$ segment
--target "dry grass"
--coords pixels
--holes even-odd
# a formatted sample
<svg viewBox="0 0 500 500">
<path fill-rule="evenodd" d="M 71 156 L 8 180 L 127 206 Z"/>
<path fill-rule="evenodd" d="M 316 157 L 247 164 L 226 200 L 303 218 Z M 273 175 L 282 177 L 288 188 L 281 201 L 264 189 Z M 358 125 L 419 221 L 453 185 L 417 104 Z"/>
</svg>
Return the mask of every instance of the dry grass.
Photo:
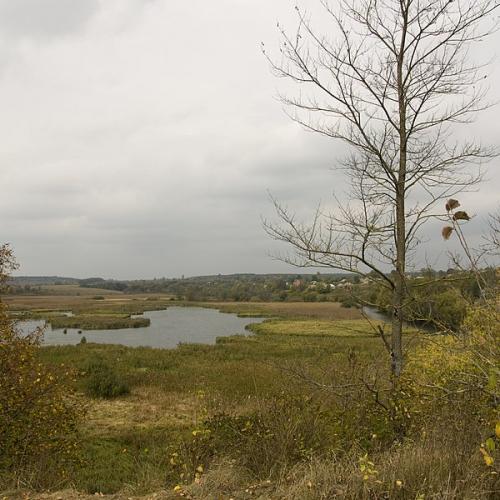
<svg viewBox="0 0 500 500">
<path fill-rule="evenodd" d="M 116 294 L 106 294 L 104 290 L 98 290 L 98 295 L 105 298 L 101 300 L 95 300 L 96 291 L 89 295 L 10 295 L 2 297 L 2 301 L 6 304 L 11 311 L 69 310 L 88 311 L 107 308 L 114 309 L 118 308 L 122 305 L 131 305 L 137 303 L 147 302 L 150 309 L 154 309 L 156 302 L 150 299 L 154 298 L 158 300 L 158 309 L 162 305 L 162 301 L 168 301 L 169 297 L 164 295 L 144 294 L 125 295 L 120 293 Z M 87 290 L 83 288 L 80 290 Z"/>
<path fill-rule="evenodd" d="M 79 492 L 73 489 L 68 489 L 60 491 L 54 492 L 35 493 L 29 490 L 25 491 L 3 492 L 1 498 L 7 500 L 89 500 L 99 498 L 104 498 L 110 500 L 160 500 L 178 500 L 183 497 L 172 491 L 159 491 L 151 494 L 138 496 L 122 493 L 109 495 L 97 494 L 99 495 L 92 494 L 92 495 Z"/>
<path fill-rule="evenodd" d="M 189 497 L 198 500 L 238 499 L 283 500 L 386 499 L 485 500 L 500 498 L 500 480 L 498 472 L 483 466 L 479 453 L 471 454 L 471 443 L 457 436 L 451 439 L 448 434 L 446 438 L 435 436 L 371 455 L 369 459 L 373 461 L 375 473 L 367 479 L 362 476 L 359 459 L 364 455 L 361 450 L 353 449 L 349 454 L 333 459 L 314 459 L 285 471 L 277 481 L 253 481 L 246 471 L 239 468 L 230 462 L 224 462 L 213 468 L 196 483 L 186 488 Z"/>
<path fill-rule="evenodd" d="M 312 500 L 340 498 L 345 499 L 425 499 L 456 500 L 490 499 L 499 498 L 500 488 L 498 477 L 480 463 L 480 454 L 470 455 L 470 448 L 438 439 L 433 442 L 426 440 L 414 443 L 408 443 L 404 446 L 371 456 L 376 468 L 377 474 L 367 480 L 363 479 L 359 464 L 359 454 L 338 460 L 326 461 L 317 460 L 307 464 L 301 464 L 284 477 L 275 490 L 273 498 L 296 500 Z"/>
<path fill-rule="evenodd" d="M 311 337 L 345 337 L 374 336 L 374 329 L 365 320 L 335 321 L 291 320 L 271 320 L 263 323 L 250 325 L 250 329 L 255 333 L 267 335 L 281 335 Z"/>
<path fill-rule="evenodd" d="M 303 302 L 199 302 L 195 303 L 172 301 L 170 295 L 160 294 L 129 294 L 99 289 L 91 289 L 81 288 L 74 285 L 59 285 L 46 288 L 55 292 L 51 295 L 8 295 L 1 298 L 11 311 L 41 311 L 68 310 L 77 311 L 81 313 L 107 310 L 115 311 L 136 306 L 140 309 L 146 302 L 149 310 L 160 309 L 168 305 L 177 306 L 198 306 L 218 309 L 223 312 L 239 314 L 241 316 L 258 316 L 308 320 L 309 319 L 329 321 L 362 319 L 361 312 L 354 308 L 343 308 L 340 303 L 328 302 L 315 303 Z M 99 296 L 101 300 L 96 300 L 95 296 Z"/>
<path fill-rule="evenodd" d="M 7 305 L 10 311 L 23 311 L 47 309 L 48 310 L 70 310 L 77 306 L 91 304 L 95 302 L 91 297 L 73 296 L 41 296 L 36 295 L 32 296 L 26 295 L 10 295 L 2 297 L 2 301 Z"/>
<path fill-rule="evenodd" d="M 216 308 L 224 312 L 231 312 L 246 316 L 253 315 L 258 316 L 291 318 L 296 319 L 314 319 L 331 321 L 340 320 L 353 320 L 362 318 L 361 312 L 354 308 L 343 308 L 340 303 L 328 302 L 315 303 L 313 302 L 238 302 L 231 303 L 223 302 L 209 302 L 211 303 L 199 304 Z"/>
<path fill-rule="evenodd" d="M 93 435 L 118 434 L 124 431 L 131 431 L 145 429 L 161 428 L 173 425 L 184 426 L 194 425 L 201 410 L 199 399 L 192 395 L 183 395 L 176 393 L 168 393 L 156 387 L 144 386 L 134 388 L 131 394 L 127 397 L 114 400 L 90 400 L 87 419 L 85 425 L 85 430 Z"/>
</svg>

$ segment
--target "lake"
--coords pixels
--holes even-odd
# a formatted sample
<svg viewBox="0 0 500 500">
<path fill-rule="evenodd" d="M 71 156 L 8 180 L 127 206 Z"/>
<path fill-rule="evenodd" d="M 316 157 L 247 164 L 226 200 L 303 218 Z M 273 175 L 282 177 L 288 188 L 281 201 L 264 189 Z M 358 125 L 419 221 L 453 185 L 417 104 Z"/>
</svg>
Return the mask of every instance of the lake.
<svg viewBox="0 0 500 500">
<path fill-rule="evenodd" d="M 145 312 L 143 316 L 152 320 L 149 327 L 109 330 L 83 330 L 82 334 L 78 334 L 79 329 L 68 329 L 65 335 L 62 329 L 53 330 L 48 323 L 45 328 L 43 340 L 43 345 L 77 345 L 85 335 L 87 342 L 95 343 L 120 344 L 133 347 L 144 346 L 159 348 L 174 348 L 180 343 L 191 343 L 214 344 L 217 337 L 229 336 L 236 334 L 247 334 L 245 326 L 251 323 L 261 323 L 264 318 L 241 318 L 234 314 L 221 313 L 219 310 L 195 307 L 170 307 L 165 310 Z M 43 320 L 29 320 L 17 322 L 17 327 L 24 333 L 32 332 L 37 327 L 43 327 L 45 323 Z"/>
</svg>

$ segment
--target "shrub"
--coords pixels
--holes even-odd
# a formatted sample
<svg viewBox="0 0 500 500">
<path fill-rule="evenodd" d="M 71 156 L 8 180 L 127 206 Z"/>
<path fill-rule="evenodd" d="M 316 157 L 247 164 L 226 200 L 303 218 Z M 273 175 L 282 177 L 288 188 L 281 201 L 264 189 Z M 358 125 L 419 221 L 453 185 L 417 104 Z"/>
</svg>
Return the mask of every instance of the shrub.
<svg viewBox="0 0 500 500">
<path fill-rule="evenodd" d="M 500 420 L 500 333 L 498 329 L 499 319 L 495 303 L 480 305 L 470 309 L 464 321 L 459 335 L 432 336 L 411 352 L 401 386 L 401 396 L 397 406 L 403 411 L 407 430 L 410 435 L 439 428 L 444 436 L 450 433 L 459 435 L 462 441 L 469 443 L 469 452 L 485 465 L 483 472 L 490 467 L 496 467 L 500 471 L 495 452 L 496 444 L 491 440 L 492 430 Z"/>
<path fill-rule="evenodd" d="M 314 292 L 306 292 L 308 293 L 304 293 L 303 298 L 304 301 L 307 302 L 316 302 L 317 300 L 317 294 Z"/>
<path fill-rule="evenodd" d="M 297 397 L 285 397 L 269 401 L 261 411 L 246 415 L 217 414 L 209 418 L 189 436 L 172 456 L 173 475 L 187 482 L 199 476 L 214 459 L 223 460 L 229 458 L 258 478 L 275 477 L 292 465 L 308 459 L 314 455 L 328 454 L 336 445 L 336 421 L 315 402 L 311 398 Z"/>
<path fill-rule="evenodd" d="M 69 470 L 78 462 L 78 443 L 77 426 L 84 413 L 84 406 L 64 381 L 73 376 L 69 369 L 61 373 L 39 362 L 37 356 L 41 333 L 41 330 L 27 336 L 20 334 L 9 319 L 4 305 L 0 302 L 0 489 L 15 487 L 21 485 L 33 488 L 44 488 L 63 483 L 68 479 Z M 11 271 L 17 267 L 11 249 L 3 244 L 0 248 L 0 292 L 5 285 Z"/>
<path fill-rule="evenodd" d="M 351 296 L 347 296 L 341 300 L 341 305 L 345 308 L 349 308 L 356 307 L 359 305 L 355 298 Z"/>
<path fill-rule="evenodd" d="M 411 299 L 405 309 L 405 319 L 410 322 L 425 323 L 432 325 L 440 330 L 447 330 L 458 331 L 466 316 L 469 303 L 457 284 L 453 285 L 448 282 L 435 282 L 424 286 L 417 280 L 409 281 L 409 292 Z M 368 300 L 376 303 L 379 309 L 387 313 L 390 311 L 392 298 L 390 291 L 380 286 L 377 294 L 372 288 L 369 293 Z"/>
<path fill-rule="evenodd" d="M 78 461 L 78 444 L 77 426 L 84 413 L 84 408 L 82 403 L 64 381 L 74 375 L 69 370 L 59 373 L 38 362 L 36 354 L 39 343 L 39 332 L 26 337 L 20 335 L 5 322 L 0 328 L 0 472 L 0 487 L 16 486 L 24 484 L 34 488 L 44 488 L 67 479 L 69 471 Z M 51 474 L 43 473 L 49 469 Z"/>
<path fill-rule="evenodd" d="M 84 384 L 85 392 L 90 396 L 94 398 L 99 398 L 110 399 L 130 393 L 129 385 L 123 380 L 119 376 L 115 370 L 108 364 L 101 360 L 96 359 L 89 362 L 84 370 L 86 377 Z"/>
</svg>

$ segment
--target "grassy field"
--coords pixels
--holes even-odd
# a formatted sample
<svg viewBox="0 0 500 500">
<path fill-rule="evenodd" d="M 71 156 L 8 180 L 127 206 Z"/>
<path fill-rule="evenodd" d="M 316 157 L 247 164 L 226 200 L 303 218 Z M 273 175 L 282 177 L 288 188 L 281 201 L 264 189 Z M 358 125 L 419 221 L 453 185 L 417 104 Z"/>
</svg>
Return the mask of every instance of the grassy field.
<svg viewBox="0 0 500 500">
<path fill-rule="evenodd" d="M 359 381 L 389 380 L 387 357 L 381 341 L 356 309 L 345 309 L 334 303 L 177 303 L 166 297 L 110 295 L 98 300 L 85 296 L 8 297 L 12 310 L 43 314 L 63 309 L 92 317 L 109 314 L 117 316 L 175 305 L 211 307 L 245 316 L 266 316 L 267 320 L 249 327 L 255 335 L 220 337 L 215 345 L 182 344 L 176 349 L 130 348 L 117 345 L 87 344 L 75 346 L 50 346 L 39 350 L 40 360 L 55 367 L 71 367 L 75 376 L 69 380 L 87 406 L 87 415 L 80 429 L 82 461 L 64 486 L 72 489 L 52 497 L 77 498 L 96 493 L 113 495 L 117 498 L 141 497 L 150 498 L 236 499 L 399 498 L 495 498 L 487 495 L 473 496 L 478 484 L 491 484 L 491 478 L 477 473 L 481 466 L 481 456 L 464 459 L 480 437 L 476 428 L 451 435 L 458 439 L 452 445 L 440 430 L 392 447 L 385 416 L 369 389 L 359 388 Z M 88 386 L 95 366 L 110 367 L 114 378 L 129 389 L 129 394 L 112 399 L 89 397 Z M 378 465 L 368 484 L 364 478 L 371 459 Z M 349 397 L 336 393 L 338 385 L 348 387 Z M 405 336 L 407 347 L 416 336 L 410 332 Z"/>
<path fill-rule="evenodd" d="M 204 307 L 211 307 L 216 308 L 223 312 L 235 313 L 242 317 L 276 317 L 294 319 L 331 320 L 331 321 L 360 319 L 362 316 L 359 310 L 354 308 L 344 308 L 339 303 L 325 302 L 323 303 L 317 302 L 217 302 L 212 302 L 208 303 L 200 303 Z"/>
<path fill-rule="evenodd" d="M 106 290 L 95 289 L 93 294 L 71 295 L 9 295 L 2 297 L 2 301 L 6 304 L 11 312 L 34 312 L 67 311 L 71 310 L 75 313 L 82 312 L 89 312 L 103 310 L 107 310 L 115 312 L 141 312 L 145 310 L 151 310 L 160 309 L 170 302 L 170 297 L 163 295 L 148 295 L 144 294 L 128 295 L 117 293 L 108 294 Z"/>
<path fill-rule="evenodd" d="M 89 330 L 135 328 L 149 326 L 151 320 L 147 318 L 131 316 L 142 314 L 147 311 L 164 309 L 171 304 L 170 297 L 163 295 L 126 295 L 119 293 L 106 293 L 106 290 L 92 289 L 92 293 L 88 293 L 89 289 L 82 289 L 86 292 L 77 296 L 79 288 L 72 285 L 58 285 L 49 288 L 52 289 L 62 288 L 71 290 L 71 295 L 63 295 L 60 291 L 55 295 L 31 296 L 27 295 L 7 296 L 2 300 L 8 305 L 11 316 L 23 319 L 45 319 L 54 329 L 74 328 Z M 69 311 L 73 315 L 67 315 Z"/>
<path fill-rule="evenodd" d="M 209 415 L 223 414 L 236 415 L 251 415 L 266 402 L 281 398 L 286 393 L 288 397 L 301 397 L 312 390 L 307 385 L 298 383 L 287 371 L 291 368 L 308 367 L 308 373 L 322 379 L 333 363 L 343 364 L 347 352 L 352 348 L 358 349 L 367 357 L 376 357 L 380 352 L 379 340 L 370 335 L 369 330 L 345 337 L 343 329 L 331 323 L 333 333 L 329 336 L 306 333 L 307 339 L 296 336 L 293 321 L 274 321 L 254 336 L 221 338 L 215 346 L 184 344 L 173 350 L 162 350 L 91 344 L 74 347 L 47 347 L 40 351 L 41 358 L 48 363 L 70 365 L 83 374 L 90 360 L 98 359 L 114 367 L 120 376 L 131 388 L 130 396 L 113 400 L 88 400 L 89 410 L 83 432 L 85 467 L 79 470 L 74 480 L 76 489 L 89 492 L 114 493 L 125 489 L 131 494 L 143 494 L 167 487 L 172 488 L 183 480 L 173 472 L 168 473 L 171 455 L 182 446 L 182 439 L 191 434 Z M 82 391 L 86 376 L 81 376 L 76 384 Z M 321 321 L 322 328 L 327 328 L 326 322 Z M 280 331 L 273 331 L 273 326 L 278 327 Z"/>
<path fill-rule="evenodd" d="M 263 315 L 273 318 L 261 325 L 253 325 L 255 336 L 237 336 L 220 338 L 215 346 L 184 344 L 172 350 L 90 344 L 75 346 L 44 347 L 40 352 L 40 359 L 54 366 L 72 366 L 79 375 L 73 383 L 81 394 L 85 394 L 86 372 L 89 363 L 97 361 L 113 367 L 118 376 L 131 390 L 129 395 L 111 400 L 84 397 L 88 406 L 88 414 L 82 430 L 83 457 L 85 466 L 77 470 L 73 479 L 73 488 L 85 492 L 144 494 L 172 487 L 183 482 L 177 469 L 170 463 L 172 456 L 208 417 L 219 414 L 236 415 L 253 415 L 265 402 L 279 399 L 286 393 L 288 397 L 301 397 L 311 391 L 303 384 L 294 383 L 291 390 L 290 367 L 313 366 L 317 377 L 324 377 L 332 363 L 342 363 L 349 349 L 356 348 L 366 356 L 375 358 L 380 351 L 379 342 L 359 319 L 359 312 L 342 308 L 337 304 L 213 303 L 195 304 L 171 302 L 167 296 L 100 294 L 95 300 L 92 295 L 19 296 L 6 298 L 11 310 L 37 317 L 51 317 L 52 323 L 70 326 L 68 322 L 87 316 L 89 320 L 164 308 L 170 305 L 199 305 L 247 316 Z M 77 316 L 67 318 L 56 311 L 73 311 Z M 348 318 L 354 319 L 351 325 Z"/>
</svg>

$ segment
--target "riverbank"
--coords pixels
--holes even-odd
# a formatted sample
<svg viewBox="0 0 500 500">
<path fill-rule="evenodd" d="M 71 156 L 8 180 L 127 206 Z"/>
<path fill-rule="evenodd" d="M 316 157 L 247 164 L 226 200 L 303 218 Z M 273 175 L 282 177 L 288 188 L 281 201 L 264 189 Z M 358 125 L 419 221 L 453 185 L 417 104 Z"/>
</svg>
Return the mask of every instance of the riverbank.
<svg viewBox="0 0 500 500">
<path fill-rule="evenodd" d="M 74 346 L 48 346 L 39 352 L 40 360 L 53 366 L 72 366 L 75 371 L 74 387 L 80 394 L 84 393 L 87 367 L 96 361 L 112 366 L 120 380 L 130 387 L 130 395 L 110 400 L 94 399 L 83 396 L 88 406 L 88 416 L 81 430 L 84 467 L 75 471 L 71 481 L 80 492 L 113 494 L 126 490 L 130 494 L 146 494 L 185 482 L 187 478 L 170 461 L 193 432 L 209 419 L 222 414 L 240 418 L 251 417 L 258 409 L 276 404 L 285 394 L 292 407 L 310 394 L 310 387 L 289 374 L 289 368 L 306 368 L 312 377 L 323 377 L 335 359 L 338 367 L 344 366 L 347 352 L 352 349 L 359 351 L 361 359 L 378 358 L 382 348 L 368 326 L 355 319 L 353 324 L 343 318 L 355 316 L 356 311 L 345 310 L 336 304 L 218 304 L 205 305 L 233 313 L 248 314 L 249 310 L 274 317 L 262 329 L 252 326 L 253 336 L 220 337 L 215 345 L 182 344 L 176 349 L 129 348 L 118 345 L 89 344 Z M 350 325 L 357 330 L 344 337 Z M 329 330 L 330 336 L 325 336 L 318 328 Z"/>
<path fill-rule="evenodd" d="M 83 436 L 82 442 L 85 467 L 76 471 L 73 478 L 78 490 L 90 492 L 116 493 L 124 490 L 137 494 L 146 494 L 167 487 L 171 489 L 188 478 L 169 462 L 175 452 L 180 455 L 187 439 L 209 419 L 221 414 L 250 418 L 259 407 L 266 407 L 285 395 L 290 399 L 305 397 L 309 391 L 307 387 L 293 380 L 285 371 L 289 363 L 297 367 L 314 365 L 315 377 L 335 359 L 340 363 L 348 347 L 362 347 L 367 355 L 378 350 L 376 343 L 365 338 L 351 339 L 348 344 L 333 342 L 331 338 L 315 337 L 302 338 L 263 334 L 252 337 L 223 338 L 214 346 L 182 345 L 172 350 L 159 350 L 90 344 L 76 347 L 46 347 L 41 353 L 41 359 L 47 363 L 69 365 L 76 369 L 80 375 L 75 384 L 80 390 L 85 381 L 85 375 L 81 375 L 88 364 L 97 359 L 115 368 L 119 378 L 132 388 L 130 396 L 111 400 L 86 400 L 89 405 L 88 417 L 82 430 Z M 230 446 L 229 434 L 225 439 Z"/>
<path fill-rule="evenodd" d="M 356 317 L 358 310 L 341 308 L 338 304 L 276 303 L 210 303 L 205 306 L 243 315 L 266 314 L 269 319 L 251 327 L 254 335 L 220 337 L 214 345 L 182 344 L 174 350 L 87 343 L 79 346 L 50 346 L 38 351 L 40 361 L 60 371 L 72 367 L 68 380 L 87 408 L 87 415 L 79 430 L 81 460 L 68 474 L 68 482 L 53 484 L 49 474 L 32 479 L 29 496 L 32 490 L 72 488 L 80 494 L 101 494 L 116 498 L 176 498 L 211 499 L 277 499 L 356 498 L 371 497 L 408 498 L 459 487 L 448 479 L 452 473 L 464 493 L 492 487 L 492 479 L 481 472 L 481 456 L 470 455 L 480 442 L 482 429 L 472 426 L 460 431 L 460 439 L 452 442 L 446 428 L 435 424 L 410 439 L 395 440 L 393 425 L 374 394 L 384 394 L 390 381 L 386 351 L 371 325 Z M 96 366 L 107 367 L 102 373 L 113 373 L 113 379 L 127 389 L 128 394 L 111 399 L 89 397 L 87 387 Z M 409 348 L 418 344 L 418 333 L 406 332 L 405 345 Z M 139 301 L 121 301 L 117 307 L 131 310 Z M 366 479 L 366 467 L 376 471 Z"/>
</svg>

